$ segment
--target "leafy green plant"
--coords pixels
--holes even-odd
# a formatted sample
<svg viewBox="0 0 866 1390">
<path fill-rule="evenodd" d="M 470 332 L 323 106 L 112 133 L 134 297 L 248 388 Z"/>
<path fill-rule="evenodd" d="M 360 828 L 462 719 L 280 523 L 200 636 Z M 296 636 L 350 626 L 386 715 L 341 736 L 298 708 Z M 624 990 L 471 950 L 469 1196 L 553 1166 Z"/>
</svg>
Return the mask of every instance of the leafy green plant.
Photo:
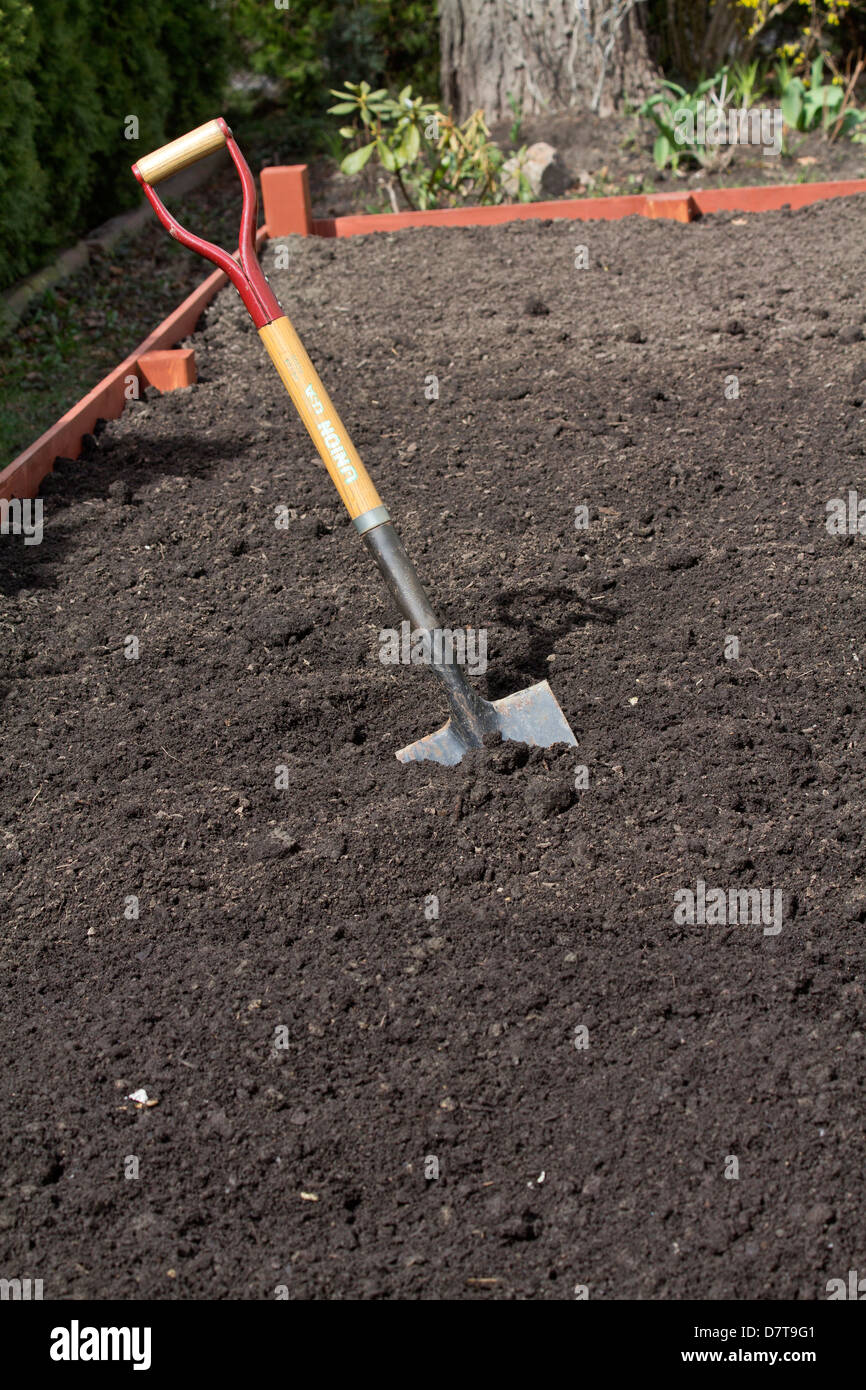
<svg viewBox="0 0 866 1390">
<path fill-rule="evenodd" d="M 754 59 L 750 62 L 735 62 L 728 72 L 728 86 L 734 107 L 749 109 L 763 96 L 766 88 L 760 59 Z"/>
<path fill-rule="evenodd" d="M 846 93 L 840 83 L 823 83 L 824 58 L 820 56 L 812 63 L 808 84 L 793 73 L 785 60 L 780 60 L 775 71 L 781 95 L 781 107 L 785 121 L 791 128 L 805 133 L 820 128 L 833 140 L 840 134 L 848 135 L 860 142 L 866 140 L 866 112 L 853 106 L 846 106 Z"/>
<path fill-rule="evenodd" d="M 508 105 L 512 113 L 513 120 L 509 130 L 509 143 L 513 146 L 517 145 L 519 139 L 523 121 L 523 107 L 514 94 L 509 92 L 507 96 Z"/>
<path fill-rule="evenodd" d="M 678 127 L 682 128 L 687 118 L 691 129 L 696 132 L 698 128 L 698 112 L 710 92 L 714 91 L 726 76 L 728 69 L 723 67 L 715 76 L 700 82 L 691 93 L 670 79 L 662 82 L 662 89 L 649 97 L 640 108 L 638 114 L 653 120 L 658 132 L 653 148 L 653 158 L 657 168 L 664 170 L 668 164 L 676 171 L 682 158 L 689 158 L 700 164 L 709 162 L 711 156 L 708 146 L 695 138 L 686 144 L 678 136 Z"/>
<path fill-rule="evenodd" d="M 822 125 L 826 128 L 830 120 L 837 115 L 843 100 L 843 92 L 840 86 L 823 83 L 823 59 L 819 56 L 811 66 L 811 82 L 809 86 L 798 76 L 794 76 L 785 60 L 780 60 L 777 66 L 777 78 L 781 95 L 781 109 L 786 123 L 790 128 L 806 132 Z"/>
<path fill-rule="evenodd" d="M 461 124 L 441 111 L 436 104 L 412 95 L 411 84 L 404 87 L 396 97 L 383 88 L 373 90 L 368 82 L 346 83 L 344 90 L 331 92 L 340 100 L 329 109 L 330 114 L 353 119 L 339 128 L 342 138 L 354 146 L 341 162 L 341 170 L 348 175 L 359 174 L 373 158 L 394 179 L 410 208 L 422 210 L 437 206 L 451 206 L 470 200 L 482 203 L 500 203 L 505 196 L 502 152 L 492 140 L 481 109 Z M 527 181 L 518 175 L 518 195 L 523 202 L 530 197 Z"/>
</svg>

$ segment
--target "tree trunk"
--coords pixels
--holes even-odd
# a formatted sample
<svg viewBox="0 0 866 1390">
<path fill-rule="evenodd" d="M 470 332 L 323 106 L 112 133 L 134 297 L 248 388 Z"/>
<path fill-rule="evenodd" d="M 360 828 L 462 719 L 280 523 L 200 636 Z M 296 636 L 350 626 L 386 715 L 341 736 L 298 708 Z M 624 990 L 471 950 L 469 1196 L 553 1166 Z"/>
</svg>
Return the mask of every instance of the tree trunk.
<svg viewBox="0 0 866 1390">
<path fill-rule="evenodd" d="M 715 73 L 735 51 L 735 42 L 740 31 L 738 16 L 744 13 L 730 0 L 723 4 L 720 0 L 667 0 L 662 64 L 667 71 L 668 60 L 675 77 L 687 83 Z M 741 50 L 740 56 L 750 56 Z"/>
<path fill-rule="evenodd" d="M 491 122 L 510 115 L 509 95 L 526 115 L 574 107 L 607 115 L 615 111 L 626 96 L 636 100 L 647 95 L 657 81 L 649 58 L 641 0 L 440 0 L 441 77 L 443 101 L 461 120 L 481 106 Z"/>
</svg>

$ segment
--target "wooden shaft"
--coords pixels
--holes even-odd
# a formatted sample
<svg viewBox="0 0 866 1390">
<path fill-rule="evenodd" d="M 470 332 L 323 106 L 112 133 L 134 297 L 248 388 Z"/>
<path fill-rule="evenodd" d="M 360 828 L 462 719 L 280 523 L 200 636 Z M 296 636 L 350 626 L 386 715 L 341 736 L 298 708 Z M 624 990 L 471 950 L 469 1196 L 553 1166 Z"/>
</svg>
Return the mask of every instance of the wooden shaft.
<svg viewBox="0 0 866 1390">
<path fill-rule="evenodd" d="M 353 520 L 382 505 L 381 499 L 300 340 L 287 317 L 283 316 L 257 330 L 291 398 L 322 458 L 333 483 Z"/>
<path fill-rule="evenodd" d="M 212 120 L 191 131 L 138 160 L 136 166 L 141 177 L 147 184 L 154 185 L 225 145 L 226 135 L 217 120 Z"/>
</svg>

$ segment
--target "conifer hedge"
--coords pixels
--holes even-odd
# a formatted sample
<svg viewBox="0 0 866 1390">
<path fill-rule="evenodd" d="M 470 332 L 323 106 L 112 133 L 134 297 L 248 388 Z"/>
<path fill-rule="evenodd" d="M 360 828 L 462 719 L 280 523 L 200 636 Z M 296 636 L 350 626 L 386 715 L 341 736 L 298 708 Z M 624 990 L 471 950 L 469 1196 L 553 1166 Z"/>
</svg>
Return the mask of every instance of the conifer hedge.
<svg viewBox="0 0 866 1390">
<path fill-rule="evenodd" d="M 128 170 L 136 158 L 215 113 L 224 89 L 229 44 L 223 6 L 210 0 L 63 0 L 0 0 L 0 288 L 5 288 L 90 227 L 138 201 L 138 189 Z M 126 138 L 135 127 L 128 117 L 138 120 L 138 139 Z"/>
</svg>

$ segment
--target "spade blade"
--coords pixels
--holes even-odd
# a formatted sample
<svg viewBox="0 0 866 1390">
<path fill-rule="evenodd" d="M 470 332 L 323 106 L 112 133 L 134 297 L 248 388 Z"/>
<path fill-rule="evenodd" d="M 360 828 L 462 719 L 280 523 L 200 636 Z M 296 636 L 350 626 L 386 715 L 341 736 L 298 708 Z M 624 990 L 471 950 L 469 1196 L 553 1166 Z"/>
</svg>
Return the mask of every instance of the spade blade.
<svg viewBox="0 0 866 1390">
<path fill-rule="evenodd" d="M 544 681 L 493 702 L 482 702 L 489 716 L 490 732 L 499 731 L 504 740 L 545 747 L 561 744 L 575 746 L 577 741 L 548 683 Z M 401 762 L 431 760 L 449 766 L 459 763 L 469 748 L 480 746 L 480 741 L 463 734 L 452 718 L 441 729 L 399 750 L 396 755 Z"/>
</svg>

